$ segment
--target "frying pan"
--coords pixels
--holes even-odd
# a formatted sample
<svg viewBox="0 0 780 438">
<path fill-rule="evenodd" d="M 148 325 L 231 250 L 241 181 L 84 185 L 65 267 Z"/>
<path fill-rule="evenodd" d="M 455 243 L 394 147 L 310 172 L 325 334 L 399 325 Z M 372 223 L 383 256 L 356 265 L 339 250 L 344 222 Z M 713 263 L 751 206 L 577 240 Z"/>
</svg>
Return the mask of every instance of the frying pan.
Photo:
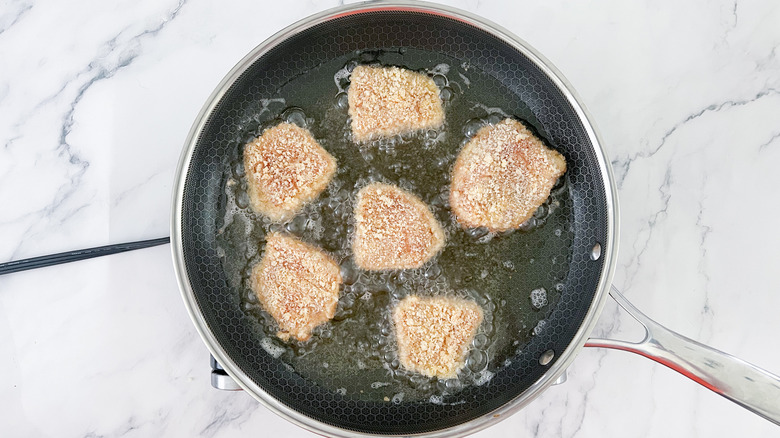
<svg viewBox="0 0 780 438">
<path fill-rule="evenodd" d="M 177 276 L 186 307 L 209 350 L 236 383 L 276 413 L 309 430 L 331 436 L 402 435 L 465 435 L 484 428 L 519 410 L 557 380 L 584 345 L 633 351 L 662 363 L 780 425 L 780 381 L 777 376 L 674 333 L 648 319 L 610 286 L 617 257 L 618 209 L 614 179 L 598 135 L 578 97 L 559 72 L 547 60 L 521 40 L 492 23 L 458 10 L 421 3 L 382 2 L 339 8 L 310 17 L 279 32 L 251 52 L 228 73 L 201 110 L 189 134 L 178 167 L 172 219 L 172 248 Z M 283 107 L 299 107 L 314 119 L 328 118 L 313 104 L 336 99 L 343 87 L 333 73 L 350 62 L 390 64 L 436 73 L 430 69 L 443 65 L 456 92 L 479 96 L 486 105 L 469 107 L 474 114 L 488 113 L 493 105 L 525 122 L 566 158 L 568 168 L 563 185 L 563 206 L 552 213 L 550 221 L 558 220 L 569 237 L 564 248 L 548 248 L 543 240 L 531 246 L 518 243 L 508 249 L 508 257 L 526 258 L 551 251 L 561 273 L 555 277 L 557 296 L 533 331 L 510 355 L 489 364 L 490 380 L 483 384 L 475 384 L 441 395 L 436 403 L 422 399 L 374 400 L 317 383 L 271 353 L 257 329 L 257 319 L 242 306 L 242 285 L 231 276 L 231 257 L 220 243 L 231 201 L 226 195 L 242 172 L 235 162 L 244 141 L 278 118 Z M 646 327 L 647 335 L 641 343 L 588 338 L 609 295 Z M 504 283 L 504 290 L 523 290 L 526 276 L 544 278 L 550 266 L 539 263 Z M 536 230 L 507 237 L 510 243 L 543 236 L 550 223 Z M 358 147 L 346 141 L 324 143 L 325 148 Z M 314 123 L 313 133 L 318 136 L 328 126 Z M 458 117 L 448 115 L 448 125 L 457 125 Z M 503 318 L 512 320 L 512 309 L 504 309 Z M 422 193 L 423 200 L 432 203 L 434 194 Z M 461 143 L 452 141 L 453 155 Z"/>
</svg>

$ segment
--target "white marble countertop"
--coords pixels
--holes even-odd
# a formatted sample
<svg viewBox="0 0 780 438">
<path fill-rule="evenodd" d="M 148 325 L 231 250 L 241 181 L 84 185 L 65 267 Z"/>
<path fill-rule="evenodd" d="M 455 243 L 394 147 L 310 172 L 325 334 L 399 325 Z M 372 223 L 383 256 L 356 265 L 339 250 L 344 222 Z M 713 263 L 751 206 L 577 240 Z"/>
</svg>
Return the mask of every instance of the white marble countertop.
<svg viewBox="0 0 780 438">
<path fill-rule="evenodd" d="M 575 86 L 599 127 L 616 174 L 621 204 L 620 252 L 615 283 L 640 309 L 669 328 L 780 374 L 780 275 L 780 195 L 780 5 L 772 0 L 745 2 L 708 0 L 645 2 L 484 2 L 467 0 L 447 2 L 506 27 L 547 56 Z M 167 236 L 174 170 L 189 126 L 214 87 L 235 63 L 272 33 L 305 16 L 337 5 L 337 1 L 96 1 L 8 0 L 0 9 L 0 262 L 80 248 Z M 204 436 L 313 436 L 268 411 L 246 394 L 221 392 L 210 388 L 208 354 L 182 304 L 167 246 L 0 277 L 0 428 L 5 436 Z M 624 352 L 584 349 L 569 369 L 567 383 L 551 388 L 518 414 L 475 436 L 602 437 L 779 437 L 778 427 L 651 361 Z M 608 304 L 596 333 L 627 336 L 631 320 Z"/>
</svg>

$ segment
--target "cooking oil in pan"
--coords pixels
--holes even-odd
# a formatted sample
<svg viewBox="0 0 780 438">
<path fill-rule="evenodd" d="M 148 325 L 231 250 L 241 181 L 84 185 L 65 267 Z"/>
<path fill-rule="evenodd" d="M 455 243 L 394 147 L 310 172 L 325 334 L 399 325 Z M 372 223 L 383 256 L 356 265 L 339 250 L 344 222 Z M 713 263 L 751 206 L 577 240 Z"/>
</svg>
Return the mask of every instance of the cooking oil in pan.
<svg viewBox="0 0 780 438">
<path fill-rule="evenodd" d="M 280 88 L 279 95 L 261 103 L 260 109 L 247 116 L 235 140 L 234 155 L 226 162 L 224 215 L 216 239 L 230 284 L 240 297 L 242 309 L 254 323 L 261 346 L 271 355 L 290 365 L 297 373 L 333 391 L 361 399 L 394 402 L 424 400 L 441 404 L 466 386 L 484 384 L 536 334 L 545 328 L 545 318 L 557 302 L 568 272 L 568 255 L 572 237 L 569 220 L 571 208 L 565 176 L 547 201 L 526 224 L 514 232 L 492 233 L 485 229 L 462 229 L 448 208 L 450 173 L 460 148 L 481 127 L 509 116 L 521 117 L 532 128 L 538 128 L 532 113 L 498 82 L 454 60 L 442 63 L 440 56 L 410 49 L 403 51 L 380 51 L 359 53 L 323 65 Z M 274 336 L 278 328 L 249 287 L 250 268 L 260 260 L 265 235 L 272 231 L 285 231 L 324 249 L 341 265 L 343 284 L 335 319 L 316 328 L 310 341 L 284 343 Z M 338 161 L 338 172 L 325 191 L 287 223 L 276 224 L 250 210 L 242 166 L 243 145 L 269 127 L 284 120 L 307 128 Z M 443 251 L 419 269 L 378 272 L 362 271 L 354 265 L 350 248 L 354 225 L 352 213 L 357 192 L 365 185 L 377 181 L 395 184 L 421 197 L 445 229 L 447 243 Z M 346 97 L 350 70 L 359 63 L 399 65 L 426 72 L 439 85 L 447 120 L 442 128 L 357 145 L 351 138 Z M 429 296 L 451 295 L 473 299 L 484 309 L 484 321 L 474 338 L 464 366 L 455 379 L 430 378 L 403 370 L 398 359 L 390 313 L 397 301 L 410 294 Z"/>
</svg>

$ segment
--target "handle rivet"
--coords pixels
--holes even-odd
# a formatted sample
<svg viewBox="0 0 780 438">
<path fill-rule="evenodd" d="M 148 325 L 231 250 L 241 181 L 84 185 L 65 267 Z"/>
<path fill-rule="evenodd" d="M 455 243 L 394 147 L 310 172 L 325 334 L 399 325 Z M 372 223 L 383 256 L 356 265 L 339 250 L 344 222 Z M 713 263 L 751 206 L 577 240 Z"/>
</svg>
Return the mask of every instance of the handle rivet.
<svg viewBox="0 0 780 438">
<path fill-rule="evenodd" d="M 544 366 L 548 365 L 551 362 L 555 355 L 555 352 L 552 350 L 547 350 L 541 355 L 539 359 L 539 363 Z"/>
<path fill-rule="evenodd" d="M 601 245 L 598 243 L 596 243 L 591 250 L 590 255 L 591 260 L 595 261 L 599 259 L 601 255 Z"/>
</svg>

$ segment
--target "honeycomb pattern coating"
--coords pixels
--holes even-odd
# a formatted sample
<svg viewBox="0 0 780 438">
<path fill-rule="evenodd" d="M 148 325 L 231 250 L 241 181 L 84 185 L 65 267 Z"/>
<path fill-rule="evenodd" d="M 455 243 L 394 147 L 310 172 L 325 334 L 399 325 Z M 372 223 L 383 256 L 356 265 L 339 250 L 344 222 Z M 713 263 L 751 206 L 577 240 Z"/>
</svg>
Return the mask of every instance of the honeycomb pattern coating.
<svg viewBox="0 0 780 438">
<path fill-rule="evenodd" d="M 542 376 L 550 366 L 539 365 L 539 358 L 544 351 L 553 350 L 558 360 L 580 326 L 592 301 L 602 267 L 602 260 L 592 261 L 588 255 L 596 241 L 604 245 L 607 231 L 607 208 L 603 178 L 598 169 L 597 158 L 584 127 L 565 98 L 552 82 L 526 57 L 499 39 L 470 25 L 441 16 L 409 12 L 375 11 L 335 19 L 308 29 L 286 40 L 261 57 L 235 81 L 210 116 L 198 139 L 187 174 L 181 211 L 184 257 L 189 278 L 199 309 L 216 339 L 241 370 L 268 393 L 292 409 L 319 421 L 343 428 L 366 433 L 407 434 L 426 432 L 453 426 L 487 414 L 519 395 Z M 361 50 L 410 47 L 440 54 L 444 57 L 459 60 L 491 76 L 515 93 L 517 99 L 525 104 L 538 124 L 537 128 L 566 158 L 569 169 L 567 175 L 572 201 L 571 220 L 574 242 L 569 255 L 570 267 L 561 296 L 547 320 L 547 328 L 538 335 L 485 385 L 468 387 L 453 396 L 445 397 L 442 404 L 404 401 L 398 404 L 362 401 L 313 384 L 264 351 L 252 329 L 252 324 L 240 309 L 237 294 L 231 294 L 215 244 L 218 219 L 224 206 L 225 158 L 234 153 L 232 140 L 239 131 L 245 130 L 261 107 L 261 100 L 273 97 L 287 81 L 331 59 Z"/>
</svg>

